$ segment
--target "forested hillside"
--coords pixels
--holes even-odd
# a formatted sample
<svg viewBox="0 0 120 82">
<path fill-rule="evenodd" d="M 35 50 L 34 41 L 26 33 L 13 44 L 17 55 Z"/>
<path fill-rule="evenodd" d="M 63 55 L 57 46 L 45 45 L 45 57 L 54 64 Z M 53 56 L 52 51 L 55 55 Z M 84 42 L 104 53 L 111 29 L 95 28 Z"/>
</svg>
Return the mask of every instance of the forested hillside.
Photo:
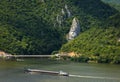
<svg viewBox="0 0 120 82">
<path fill-rule="evenodd" d="M 62 44 L 66 42 L 66 37 L 65 37 L 69 30 L 73 18 L 76 17 L 80 20 L 81 31 L 84 32 L 91 28 L 92 27 L 96 27 L 100 25 L 105 21 L 102 21 L 117 13 L 118 11 L 108 5 L 104 3 L 100 0 L 1 0 L 0 3 L 0 50 L 13 54 L 51 54 L 52 51 L 59 50 L 62 45 Z"/>
<path fill-rule="evenodd" d="M 119 11 L 120 11 L 120 0 L 101 0 L 104 2 L 110 4 L 110 6 L 114 7 L 115 8 Z"/>
<path fill-rule="evenodd" d="M 83 61 L 96 61 L 102 63 L 120 63 L 120 13 L 115 15 L 108 18 L 108 20 L 104 23 L 104 27 L 103 24 L 101 28 L 101 26 L 91 28 L 88 30 L 79 35 L 79 37 L 78 37 L 74 40 L 73 40 L 68 43 L 64 45 L 63 46 L 61 49 L 62 52 L 74 52 L 78 54 L 79 55 L 81 55 L 74 61 L 82 61 L 83 58 Z"/>
</svg>

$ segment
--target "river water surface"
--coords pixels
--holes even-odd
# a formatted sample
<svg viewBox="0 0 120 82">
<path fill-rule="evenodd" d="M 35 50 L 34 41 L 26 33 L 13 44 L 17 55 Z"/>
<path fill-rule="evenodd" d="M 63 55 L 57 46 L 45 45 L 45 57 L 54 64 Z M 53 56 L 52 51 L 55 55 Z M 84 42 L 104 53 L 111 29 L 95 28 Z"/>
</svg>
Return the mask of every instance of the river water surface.
<svg viewBox="0 0 120 82">
<path fill-rule="evenodd" d="M 120 82 L 120 65 L 102 64 L 93 64 L 81 63 L 77 63 L 66 61 L 68 62 L 62 61 L 45 60 L 39 59 L 27 59 L 22 62 L 10 61 L 0 61 L 0 82 Z M 24 69 L 28 69 L 26 68 L 31 68 L 45 70 L 55 71 L 59 71 L 61 70 L 69 73 L 71 75 L 68 77 L 62 76 L 58 76 L 46 75 L 36 74 L 24 73 Z"/>
</svg>

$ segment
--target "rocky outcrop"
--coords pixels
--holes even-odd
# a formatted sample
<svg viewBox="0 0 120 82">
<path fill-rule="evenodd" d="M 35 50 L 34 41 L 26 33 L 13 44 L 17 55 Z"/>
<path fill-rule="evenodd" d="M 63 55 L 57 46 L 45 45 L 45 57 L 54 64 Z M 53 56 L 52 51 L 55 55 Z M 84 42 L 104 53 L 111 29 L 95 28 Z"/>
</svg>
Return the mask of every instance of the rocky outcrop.
<svg viewBox="0 0 120 82">
<path fill-rule="evenodd" d="M 67 5 L 65 3 L 65 5 L 61 10 L 61 11 L 56 17 L 56 23 L 53 24 L 55 28 L 56 24 L 58 24 L 60 28 L 63 24 L 64 26 L 63 22 L 68 18 L 72 16 L 70 11 Z"/>
<path fill-rule="evenodd" d="M 79 35 L 80 31 L 80 26 L 79 22 L 77 18 L 74 18 L 72 22 L 72 24 L 69 32 L 68 35 L 67 39 L 70 40 L 72 40 Z"/>
<path fill-rule="evenodd" d="M 61 11 L 62 15 L 65 15 L 65 12 L 63 8 L 62 9 Z"/>
<path fill-rule="evenodd" d="M 67 13 L 67 17 L 71 17 L 71 14 L 70 10 L 69 10 L 67 5 L 65 5 L 65 8 Z"/>
<path fill-rule="evenodd" d="M 59 15 L 57 15 L 56 19 L 58 24 L 60 25 L 58 26 L 61 26 L 63 21 L 63 16 Z"/>
</svg>

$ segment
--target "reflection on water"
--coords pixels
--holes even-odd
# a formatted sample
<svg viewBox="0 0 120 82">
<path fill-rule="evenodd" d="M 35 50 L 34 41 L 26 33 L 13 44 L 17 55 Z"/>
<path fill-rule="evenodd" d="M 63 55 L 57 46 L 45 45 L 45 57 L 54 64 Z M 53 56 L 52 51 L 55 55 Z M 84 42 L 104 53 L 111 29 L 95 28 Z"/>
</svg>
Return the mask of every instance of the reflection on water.
<svg viewBox="0 0 120 82">
<path fill-rule="evenodd" d="M 77 63 L 61 61 L 44 60 L 38 59 L 29 59 L 22 62 L 10 61 L 2 62 L 0 60 L 0 82 L 120 82 L 120 65 L 101 64 L 95 64 Z M 37 69 L 46 70 L 57 71 L 62 70 L 69 73 L 70 75 L 69 77 L 59 76 L 44 75 L 38 74 L 34 74 L 24 73 L 24 69 L 27 68 L 33 68 Z"/>
</svg>

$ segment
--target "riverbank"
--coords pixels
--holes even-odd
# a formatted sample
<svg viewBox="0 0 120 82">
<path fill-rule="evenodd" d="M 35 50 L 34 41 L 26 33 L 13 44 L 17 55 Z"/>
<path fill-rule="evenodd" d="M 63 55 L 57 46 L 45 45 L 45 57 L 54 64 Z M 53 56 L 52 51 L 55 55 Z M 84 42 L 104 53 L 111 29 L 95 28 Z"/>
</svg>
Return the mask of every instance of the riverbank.
<svg viewBox="0 0 120 82">
<path fill-rule="evenodd" d="M 7 61 L 11 60 L 14 61 L 24 61 L 24 59 L 29 58 L 34 58 L 39 59 L 37 58 L 44 59 L 48 59 L 55 60 L 66 61 L 78 62 L 82 63 L 80 62 L 85 63 L 101 63 L 116 64 L 120 64 L 120 58 L 118 57 L 114 57 L 114 60 L 112 56 L 111 58 L 107 56 L 106 57 L 104 56 L 94 56 L 82 55 L 78 55 L 74 53 L 59 53 L 61 54 L 47 55 L 14 55 L 14 56 L 10 54 L 2 54 L 0 57 L 1 62 L 2 60 Z"/>
</svg>

